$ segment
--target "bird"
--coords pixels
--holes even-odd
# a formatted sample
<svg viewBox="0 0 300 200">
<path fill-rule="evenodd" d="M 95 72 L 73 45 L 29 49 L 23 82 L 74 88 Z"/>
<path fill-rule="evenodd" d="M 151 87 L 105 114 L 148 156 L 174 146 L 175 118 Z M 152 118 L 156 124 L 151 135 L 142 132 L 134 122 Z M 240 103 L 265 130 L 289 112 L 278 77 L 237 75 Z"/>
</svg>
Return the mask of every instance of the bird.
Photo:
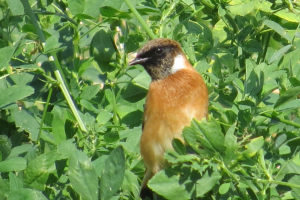
<svg viewBox="0 0 300 200">
<path fill-rule="evenodd" d="M 196 71 L 188 60 L 179 43 L 175 40 L 164 38 L 158 38 L 149 41 L 139 49 L 135 58 L 128 64 L 131 66 L 139 64 L 147 71 L 151 78 L 144 108 L 142 130 L 142 134 L 140 140 L 140 151 L 146 170 L 141 186 L 141 190 L 140 195 L 142 199 L 148 198 L 153 199 L 153 192 L 147 185 L 149 180 L 159 171 L 166 168 L 168 164 L 164 157 L 164 153 L 168 150 L 173 150 L 172 141 L 176 138 L 184 142 L 182 135 L 184 127 L 190 125 L 193 118 L 200 120 L 208 117 L 208 92 L 207 87 L 201 75 Z"/>
</svg>

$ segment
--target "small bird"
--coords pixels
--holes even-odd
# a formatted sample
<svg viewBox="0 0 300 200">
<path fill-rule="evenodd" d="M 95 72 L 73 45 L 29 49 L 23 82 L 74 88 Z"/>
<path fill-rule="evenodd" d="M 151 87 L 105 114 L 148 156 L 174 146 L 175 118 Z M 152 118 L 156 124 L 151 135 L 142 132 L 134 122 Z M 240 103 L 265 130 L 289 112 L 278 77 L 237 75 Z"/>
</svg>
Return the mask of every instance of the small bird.
<svg viewBox="0 0 300 200">
<path fill-rule="evenodd" d="M 181 135 L 184 127 L 190 125 L 192 118 L 200 120 L 208 115 L 208 93 L 206 85 L 201 75 L 195 70 L 187 59 L 178 42 L 170 39 L 162 38 L 158 38 L 150 41 L 138 50 L 136 58 L 129 63 L 129 65 L 135 65 L 139 64 L 143 66 L 152 79 L 146 99 L 145 108 L 143 118 L 142 134 L 140 141 L 140 150 L 146 169 L 143 181 L 142 180 L 141 198 L 145 199 L 146 197 L 153 198 L 153 193 L 147 185 L 148 181 L 159 171 L 167 167 L 168 163 L 164 160 L 164 153 L 168 150 L 173 149 L 171 141 L 175 138 L 180 139 L 184 144 L 184 140 Z"/>
</svg>

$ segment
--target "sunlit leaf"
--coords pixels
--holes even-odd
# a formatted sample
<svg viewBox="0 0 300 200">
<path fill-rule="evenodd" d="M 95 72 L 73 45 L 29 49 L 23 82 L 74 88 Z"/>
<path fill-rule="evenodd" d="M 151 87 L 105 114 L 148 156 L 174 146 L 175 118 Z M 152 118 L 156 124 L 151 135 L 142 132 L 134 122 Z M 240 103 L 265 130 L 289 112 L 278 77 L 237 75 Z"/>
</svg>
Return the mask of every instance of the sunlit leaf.
<svg viewBox="0 0 300 200">
<path fill-rule="evenodd" d="M 47 200 L 47 199 L 43 194 L 42 192 L 35 190 L 34 190 L 27 188 L 24 188 L 16 190 L 9 194 L 9 197 L 8 195 L 7 200 L 17 200 L 21 199 L 26 200 Z"/>
<path fill-rule="evenodd" d="M 76 149 L 73 153 L 70 158 L 70 162 L 68 170 L 69 180 L 70 178 L 70 183 L 77 193 L 81 195 L 83 199 L 90 200 L 97 200 L 98 198 L 98 177 L 96 172 L 90 160 L 87 155 L 83 152 Z"/>
<path fill-rule="evenodd" d="M 45 189 L 45 186 L 49 175 L 55 171 L 55 161 L 59 159 L 61 155 L 61 154 L 54 150 L 40 155 L 30 162 L 29 162 L 28 166 L 25 171 L 25 178 L 24 182 L 29 186 L 36 189 L 41 190 L 41 191 Z"/>
<path fill-rule="evenodd" d="M 288 90 L 284 93 L 281 95 L 280 96 L 280 97 L 276 103 L 275 102 L 274 108 L 276 108 L 281 105 L 288 102 L 289 101 L 290 101 L 295 98 L 299 93 L 300 95 L 300 86 L 296 86 L 298 87 L 294 87 Z"/>
<path fill-rule="evenodd" d="M 286 31 L 284 28 L 277 23 L 273 21 L 269 20 L 265 20 L 264 23 L 266 25 L 270 28 L 277 32 L 280 35 L 284 38 L 291 42 L 292 38 Z"/>
<path fill-rule="evenodd" d="M 110 199 L 116 192 L 121 186 L 124 178 L 125 172 L 125 159 L 124 150 L 122 146 L 119 146 L 113 150 L 105 162 L 105 167 L 103 171 L 102 171 L 100 183 L 100 196 L 102 200 Z"/>
<path fill-rule="evenodd" d="M 0 172 L 4 172 L 19 171 L 26 169 L 27 165 L 27 163 L 26 159 L 25 159 L 21 157 L 17 157 L 9 159 L 8 159 L 4 161 L 1 161 L 0 164 Z"/>
<path fill-rule="evenodd" d="M 23 85 L 15 85 L 3 90 L 1 90 L 2 95 L 3 94 L 6 94 L 0 97 L 0 108 L 9 105 L 7 104 L 17 103 L 15 102 L 24 98 L 33 94 L 35 89 L 29 86 Z"/>
</svg>

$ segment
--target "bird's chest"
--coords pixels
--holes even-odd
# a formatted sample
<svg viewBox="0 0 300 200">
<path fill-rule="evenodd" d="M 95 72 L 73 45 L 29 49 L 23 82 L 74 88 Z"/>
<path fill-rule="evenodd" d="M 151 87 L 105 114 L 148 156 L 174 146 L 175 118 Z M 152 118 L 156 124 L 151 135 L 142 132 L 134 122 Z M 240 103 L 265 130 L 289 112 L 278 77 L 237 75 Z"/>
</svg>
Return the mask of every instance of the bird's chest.
<svg viewBox="0 0 300 200">
<path fill-rule="evenodd" d="M 173 138 L 178 138 L 182 140 L 181 134 L 184 127 L 190 124 L 190 122 L 195 115 L 196 111 L 194 107 L 194 103 L 192 99 L 192 95 L 189 90 L 185 90 L 179 89 L 171 85 L 165 86 L 161 84 L 155 87 L 150 87 L 150 89 L 147 98 L 144 115 L 144 125 L 143 129 L 142 140 L 152 141 L 157 144 L 161 144 L 164 146 L 163 149 L 169 149 Z"/>
</svg>

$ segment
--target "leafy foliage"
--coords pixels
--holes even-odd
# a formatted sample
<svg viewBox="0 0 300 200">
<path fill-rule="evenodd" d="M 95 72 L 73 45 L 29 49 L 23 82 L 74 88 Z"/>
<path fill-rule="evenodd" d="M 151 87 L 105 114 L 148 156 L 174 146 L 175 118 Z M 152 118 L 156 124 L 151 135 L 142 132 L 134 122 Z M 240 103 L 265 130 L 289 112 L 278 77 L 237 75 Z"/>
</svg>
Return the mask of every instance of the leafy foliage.
<svg viewBox="0 0 300 200">
<path fill-rule="evenodd" d="M 68 0 L 58 1 L 9 0 L 1 2 L 0 51 L 0 177 L 0 199 L 139 199 L 140 180 L 143 176 L 144 168 L 139 151 L 143 106 L 150 78 L 141 66 L 127 67 L 131 54 L 151 38 L 160 37 L 172 38 L 180 42 L 190 61 L 206 81 L 210 96 L 210 119 L 199 122 L 194 120 L 182 133 L 189 147 L 177 140 L 173 141 L 174 151 L 167 152 L 165 157 L 171 164 L 169 168 L 161 171 L 150 180 L 149 187 L 165 199 L 300 199 L 299 114 L 300 74 L 299 5 L 297 1 L 236 0 L 228 1 L 209 0 L 201 1 L 184 0 L 128 1 L 109 0 L 100 1 L 96 0 L 82 1 Z"/>
</svg>

